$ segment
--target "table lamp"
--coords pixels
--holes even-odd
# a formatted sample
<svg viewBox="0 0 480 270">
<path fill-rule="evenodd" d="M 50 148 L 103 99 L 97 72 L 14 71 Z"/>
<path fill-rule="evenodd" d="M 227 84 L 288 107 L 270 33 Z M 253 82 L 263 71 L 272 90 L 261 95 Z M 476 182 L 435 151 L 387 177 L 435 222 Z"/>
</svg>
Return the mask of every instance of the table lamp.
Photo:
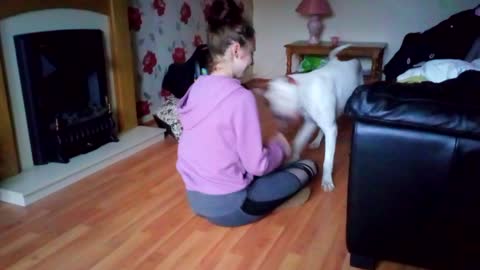
<svg viewBox="0 0 480 270">
<path fill-rule="evenodd" d="M 310 36 L 309 41 L 310 44 L 318 44 L 320 41 L 320 35 L 323 29 L 322 16 L 326 16 L 331 14 L 332 12 L 331 8 L 327 0 L 303 0 L 297 7 L 296 11 L 302 15 L 306 16 L 310 16 L 307 25 L 309 32 Z"/>
</svg>

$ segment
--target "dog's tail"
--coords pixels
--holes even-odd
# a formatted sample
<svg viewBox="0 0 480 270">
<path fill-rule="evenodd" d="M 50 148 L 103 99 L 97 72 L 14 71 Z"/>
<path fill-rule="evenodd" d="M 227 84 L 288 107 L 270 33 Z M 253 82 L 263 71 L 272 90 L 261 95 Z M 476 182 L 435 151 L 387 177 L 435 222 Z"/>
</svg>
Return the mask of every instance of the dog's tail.
<svg viewBox="0 0 480 270">
<path fill-rule="evenodd" d="M 353 44 L 347 44 L 340 46 L 334 49 L 330 52 L 328 58 L 329 56 L 329 60 L 335 60 L 333 59 L 337 60 L 337 54 L 343 50 L 351 46 Z"/>
</svg>

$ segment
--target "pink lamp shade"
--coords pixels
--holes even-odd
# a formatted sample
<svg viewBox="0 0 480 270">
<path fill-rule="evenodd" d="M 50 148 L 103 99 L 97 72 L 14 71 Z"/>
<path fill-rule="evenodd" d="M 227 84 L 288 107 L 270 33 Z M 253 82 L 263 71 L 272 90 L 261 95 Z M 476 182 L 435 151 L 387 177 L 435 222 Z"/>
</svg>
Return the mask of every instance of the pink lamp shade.
<svg viewBox="0 0 480 270">
<path fill-rule="evenodd" d="M 327 0 L 303 0 L 298 6 L 296 10 L 299 13 L 305 16 L 314 15 L 330 15 L 332 12 L 330 5 Z"/>
<path fill-rule="evenodd" d="M 331 8 L 327 0 L 303 0 L 299 5 L 296 10 L 299 13 L 305 16 L 310 16 L 307 26 L 309 31 L 310 36 L 309 41 L 310 44 L 316 44 L 320 42 L 320 35 L 323 29 L 323 24 L 321 20 L 321 16 L 331 15 L 332 11 Z"/>
</svg>

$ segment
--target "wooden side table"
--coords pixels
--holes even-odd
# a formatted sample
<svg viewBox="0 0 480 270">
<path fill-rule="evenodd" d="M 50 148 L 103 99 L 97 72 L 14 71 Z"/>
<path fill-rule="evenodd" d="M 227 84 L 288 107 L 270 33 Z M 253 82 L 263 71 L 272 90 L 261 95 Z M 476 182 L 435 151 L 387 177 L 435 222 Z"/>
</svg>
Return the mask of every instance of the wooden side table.
<svg viewBox="0 0 480 270">
<path fill-rule="evenodd" d="M 339 53 L 338 58 L 343 60 L 362 57 L 371 58 L 372 62 L 371 71 L 365 77 L 365 82 L 371 82 L 381 80 L 382 76 L 384 51 L 388 43 L 350 42 L 340 42 L 338 46 L 348 43 L 353 45 Z M 314 45 L 310 44 L 306 41 L 299 41 L 285 45 L 287 58 L 286 69 L 286 74 L 292 74 L 292 56 L 295 54 L 299 56 L 301 61 L 304 55 L 312 55 L 327 56 L 332 49 L 334 49 L 331 42 L 323 42 Z"/>
</svg>

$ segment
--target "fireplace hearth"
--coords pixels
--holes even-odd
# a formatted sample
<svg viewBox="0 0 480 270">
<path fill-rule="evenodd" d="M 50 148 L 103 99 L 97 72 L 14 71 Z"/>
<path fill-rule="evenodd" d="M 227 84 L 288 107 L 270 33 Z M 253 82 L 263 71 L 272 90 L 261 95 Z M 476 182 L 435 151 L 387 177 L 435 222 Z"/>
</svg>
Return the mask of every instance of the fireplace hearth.
<svg viewBox="0 0 480 270">
<path fill-rule="evenodd" d="M 33 159 L 35 166 L 53 162 L 67 163 L 72 157 L 92 151 L 107 143 L 118 141 L 117 136 L 116 124 L 114 120 L 108 94 L 105 53 L 103 32 L 99 30 L 85 30 L 62 30 L 32 33 L 14 36 L 15 46 L 19 69 Z"/>
</svg>

